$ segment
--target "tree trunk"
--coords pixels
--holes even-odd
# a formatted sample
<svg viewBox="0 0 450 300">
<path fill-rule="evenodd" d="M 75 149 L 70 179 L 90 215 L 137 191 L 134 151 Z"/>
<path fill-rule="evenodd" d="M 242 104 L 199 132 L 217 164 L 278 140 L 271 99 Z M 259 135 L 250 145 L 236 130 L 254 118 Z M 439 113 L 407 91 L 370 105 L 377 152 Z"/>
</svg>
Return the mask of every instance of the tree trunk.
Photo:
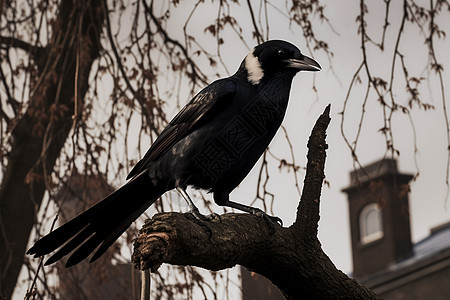
<svg viewBox="0 0 450 300">
<path fill-rule="evenodd" d="M 288 228 L 266 223 L 263 219 L 247 214 L 223 214 L 219 220 L 210 223 L 212 231 L 211 236 L 191 218 L 190 214 L 170 213 L 158 214 L 146 222 L 134 244 L 133 261 L 138 268 L 156 270 L 163 263 L 178 265 L 192 265 L 215 271 L 239 264 L 266 277 L 280 289 L 287 299 L 379 299 L 374 293 L 356 282 L 337 269 L 322 249 L 317 234 L 321 188 L 324 177 L 325 151 L 327 147 L 325 142 L 326 130 L 329 123 L 329 106 L 318 120 L 312 132 L 308 145 L 308 163 L 302 196 L 297 212 L 297 218 L 294 224 Z"/>
<path fill-rule="evenodd" d="M 0 297 L 11 298 L 23 261 L 29 236 L 36 219 L 36 214 L 39 208 L 56 161 L 73 125 L 74 106 L 81 112 L 82 100 L 88 88 L 88 77 L 93 62 L 98 56 L 100 48 L 99 40 L 102 29 L 104 14 L 100 1 L 86 1 L 62 0 L 57 17 L 52 26 L 52 36 L 48 45 L 36 53 L 35 60 L 38 71 L 38 77 L 30 95 L 27 110 L 19 117 L 12 131 L 12 145 L 9 153 L 7 167 L 0 187 L 0 275 Z M 78 99 L 75 106 L 75 94 Z"/>
</svg>

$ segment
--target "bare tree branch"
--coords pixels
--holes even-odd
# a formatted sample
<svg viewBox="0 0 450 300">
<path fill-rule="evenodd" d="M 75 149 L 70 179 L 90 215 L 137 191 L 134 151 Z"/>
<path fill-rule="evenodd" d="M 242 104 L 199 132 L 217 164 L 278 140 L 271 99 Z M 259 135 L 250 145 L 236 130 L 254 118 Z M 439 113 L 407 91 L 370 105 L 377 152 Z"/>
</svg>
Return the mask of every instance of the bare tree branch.
<svg viewBox="0 0 450 300">
<path fill-rule="evenodd" d="M 292 229 L 301 231 L 310 237 L 317 237 L 317 230 L 319 218 L 319 208 L 322 184 L 325 177 L 324 170 L 325 166 L 326 152 L 325 152 L 328 147 L 325 141 L 327 128 L 331 119 L 329 115 L 330 109 L 330 105 L 328 105 L 323 113 L 316 122 L 308 142 L 308 148 L 309 150 L 307 156 L 308 160 L 304 182 L 303 190 L 300 203 L 297 210 L 297 216 L 296 220 L 292 226 Z"/>
<path fill-rule="evenodd" d="M 35 58 L 39 55 L 44 48 L 42 47 L 32 45 L 22 40 L 16 38 L 0 36 L 0 46 L 3 47 L 10 47 L 17 48 L 23 50 L 27 52 Z"/>
<path fill-rule="evenodd" d="M 156 26 L 160 34 L 164 37 L 164 41 L 171 44 L 180 49 L 188 62 L 191 68 L 193 84 L 195 87 L 196 83 L 196 79 L 199 79 L 202 84 L 208 84 L 207 76 L 199 69 L 195 62 L 191 59 L 189 54 L 186 49 L 179 41 L 172 39 L 162 27 L 160 21 L 156 17 L 153 12 L 152 6 L 148 6 L 145 0 L 142 0 L 146 12 L 150 15 L 152 20 Z"/>
</svg>

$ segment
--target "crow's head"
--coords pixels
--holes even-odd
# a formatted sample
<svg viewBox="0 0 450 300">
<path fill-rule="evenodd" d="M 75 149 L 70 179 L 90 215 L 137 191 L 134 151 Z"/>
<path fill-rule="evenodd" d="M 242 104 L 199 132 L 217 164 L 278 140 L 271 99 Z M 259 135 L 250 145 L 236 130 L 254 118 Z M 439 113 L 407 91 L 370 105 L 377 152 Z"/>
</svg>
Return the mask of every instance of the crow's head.
<svg viewBox="0 0 450 300">
<path fill-rule="evenodd" d="M 311 71 L 317 71 L 321 70 L 320 65 L 313 59 L 303 55 L 297 47 L 290 43 L 280 40 L 270 40 L 259 45 L 252 49 L 245 59 L 241 67 L 246 68 L 247 78 L 254 85 L 259 84 L 263 78 L 267 79 L 278 73 L 289 74 L 293 77 L 297 72 L 302 70 Z"/>
</svg>

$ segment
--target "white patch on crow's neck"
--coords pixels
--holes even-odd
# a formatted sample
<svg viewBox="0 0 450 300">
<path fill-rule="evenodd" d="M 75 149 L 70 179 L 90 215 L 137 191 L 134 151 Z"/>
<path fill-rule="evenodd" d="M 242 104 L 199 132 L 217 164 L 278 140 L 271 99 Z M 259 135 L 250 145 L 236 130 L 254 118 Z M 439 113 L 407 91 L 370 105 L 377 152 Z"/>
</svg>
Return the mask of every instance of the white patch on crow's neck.
<svg viewBox="0 0 450 300">
<path fill-rule="evenodd" d="M 257 57 L 253 55 L 253 49 L 247 56 L 245 59 L 245 67 L 247 71 L 247 78 L 253 85 L 257 85 L 260 82 L 264 75 L 264 73 L 261 67 L 261 65 Z"/>
</svg>

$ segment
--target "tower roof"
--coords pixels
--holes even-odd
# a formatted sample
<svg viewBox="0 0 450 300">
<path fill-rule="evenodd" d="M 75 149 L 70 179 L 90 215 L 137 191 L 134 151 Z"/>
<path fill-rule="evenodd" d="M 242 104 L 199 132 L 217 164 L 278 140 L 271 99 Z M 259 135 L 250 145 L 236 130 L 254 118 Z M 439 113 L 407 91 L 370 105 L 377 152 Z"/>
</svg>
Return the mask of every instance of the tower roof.
<svg viewBox="0 0 450 300">
<path fill-rule="evenodd" d="M 372 181 L 382 179 L 391 176 L 395 175 L 397 179 L 402 183 L 409 182 L 414 176 L 410 174 L 403 174 L 398 172 L 397 163 L 396 159 L 387 158 L 372 163 L 359 169 L 350 172 L 350 186 L 346 187 L 341 191 L 348 193 L 355 189 Z"/>
</svg>

